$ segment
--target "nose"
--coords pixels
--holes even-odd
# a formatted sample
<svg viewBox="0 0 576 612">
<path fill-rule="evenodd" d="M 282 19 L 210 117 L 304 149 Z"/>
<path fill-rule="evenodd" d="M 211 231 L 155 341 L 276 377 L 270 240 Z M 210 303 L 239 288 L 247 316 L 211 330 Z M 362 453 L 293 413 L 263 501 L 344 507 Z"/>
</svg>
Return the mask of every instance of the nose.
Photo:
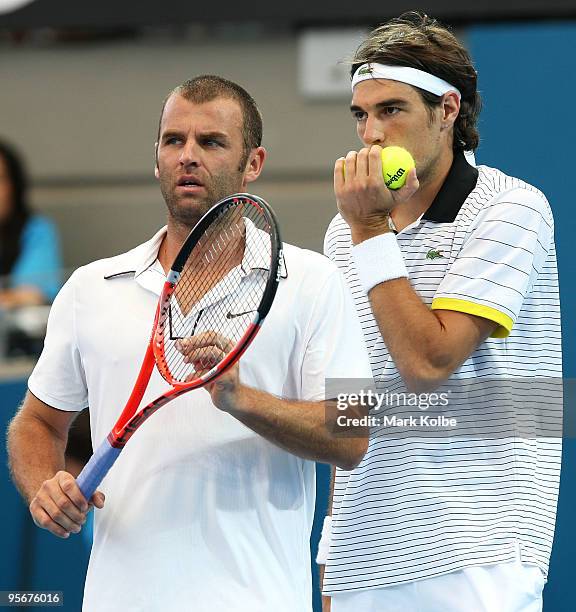
<svg viewBox="0 0 576 612">
<path fill-rule="evenodd" d="M 376 117 L 373 117 L 369 115 L 361 129 L 360 138 L 366 146 L 377 145 L 384 146 L 385 136 L 383 123 Z"/>
<path fill-rule="evenodd" d="M 199 154 L 199 149 L 193 139 L 188 139 L 184 144 L 181 149 L 179 158 L 179 162 L 181 166 L 186 167 L 198 167 L 200 163 Z"/>
</svg>

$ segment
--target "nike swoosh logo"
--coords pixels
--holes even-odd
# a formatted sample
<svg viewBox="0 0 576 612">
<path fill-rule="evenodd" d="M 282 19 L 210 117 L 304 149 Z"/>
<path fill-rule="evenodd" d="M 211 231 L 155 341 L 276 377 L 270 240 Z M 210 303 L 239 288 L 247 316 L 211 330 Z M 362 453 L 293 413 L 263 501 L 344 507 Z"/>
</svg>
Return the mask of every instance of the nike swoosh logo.
<svg viewBox="0 0 576 612">
<path fill-rule="evenodd" d="M 249 310 L 251 311 L 247 311 L 239 313 L 234 313 L 228 312 L 226 316 L 227 319 L 232 319 L 237 317 L 242 316 L 256 312 L 255 310 Z"/>
</svg>

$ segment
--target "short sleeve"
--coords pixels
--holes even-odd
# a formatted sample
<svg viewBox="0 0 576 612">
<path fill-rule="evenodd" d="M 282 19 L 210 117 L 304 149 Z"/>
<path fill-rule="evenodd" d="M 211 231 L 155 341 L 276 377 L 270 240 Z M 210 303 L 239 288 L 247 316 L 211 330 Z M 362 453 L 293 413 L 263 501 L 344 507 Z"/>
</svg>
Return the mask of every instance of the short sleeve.
<svg viewBox="0 0 576 612">
<path fill-rule="evenodd" d="M 333 252 L 333 247 L 332 249 L 333 242 L 332 238 L 333 238 L 331 229 L 332 223 L 327 230 L 324 237 L 323 246 L 323 252 L 325 256 L 332 260 L 334 259 Z"/>
<path fill-rule="evenodd" d="M 303 399 L 310 401 L 319 401 L 332 398 L 332 394 L 327 387 L 327 382 L 343 392 L 354 392 L 372 382 L 372 372 L 361 326 L 351 297 L 340 271 L 331 265 L 332 269 L 322 287 L 318 288 L 306 330 L 302 366 L 302 383 Z"/>
<path fill-rule="evenodd" d="M 336 262 L 338 249 L 340 251 L 345 244 L 348 250 L 351 248 L 351 242 L 350 229 L 348 225 L 344 220 L 339 213 L 331 220 L 331 221 L 325 233 L 323 245 L 323 254 L 331 260 Z"/>
<path fill-rule="evenodd" d="M 75 293 L 76 275 L 73 275 L 58 294 L 51 308 L 43 351 L 28 381 L 29 390 L 39 399 L 53 408 L 69 411 L 80 411 L 88 406 L 86 381 L 79 351 L 76 340 L 75 301 L 74 297 Z"/>
<path fill-rule="evenodd" d="M 61 260 L 58 234 L 53 223 L 44 217 L 38 216 L 29 219 L 22 236 L 21 252 L 11 273 L 11 286 L 15 287 L 24 286 L 33 286 L 38 288 L 49 302 L 54 299 L 60 286 Z"/>
<path fill-rule="evenodd" d="M 547 200 L 540 192 L 519 188 L 503 193 L 498 200 L 481 211 L 472 225 L 460 251 L 437 289 L 431 307 L 435 309 L 452 310 L 479 316 L 496 322 L 498 326 L 492 336 L 502 338 L 507 337 L 512 329 L 526 296 L 530 291 L 549 253 L 553 239 L 553 219 Z"/>
</svg>

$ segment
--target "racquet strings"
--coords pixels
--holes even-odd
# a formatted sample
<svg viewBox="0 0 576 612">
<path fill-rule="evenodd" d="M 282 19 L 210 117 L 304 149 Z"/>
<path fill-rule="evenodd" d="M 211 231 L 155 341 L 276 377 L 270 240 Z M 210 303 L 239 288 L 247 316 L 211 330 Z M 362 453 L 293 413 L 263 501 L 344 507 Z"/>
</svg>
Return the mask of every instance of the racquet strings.
<svg viewBox="0 0 576 612">
<path fill-rule="evenodd" d="M 183 268 L 179 279 L 170 298 L 168 324 L 163 327 L 165 363 L 172 381 L 185 382 L 196 378 L 222 361 L 238 343 L 254 320 L 269 278 L 271 262 L 271 230 L 267 217 L 257 204 L 246 198 L 236 198 L 232 203 L 224 207 L 208 227 L 192 249 Z M 177 340 L 193 336 L 200 338 L 213 338 L 216 345 L 204 348 L 195 363 L 186 363 L 184 354 L 179 350 Z"/>
</svg>

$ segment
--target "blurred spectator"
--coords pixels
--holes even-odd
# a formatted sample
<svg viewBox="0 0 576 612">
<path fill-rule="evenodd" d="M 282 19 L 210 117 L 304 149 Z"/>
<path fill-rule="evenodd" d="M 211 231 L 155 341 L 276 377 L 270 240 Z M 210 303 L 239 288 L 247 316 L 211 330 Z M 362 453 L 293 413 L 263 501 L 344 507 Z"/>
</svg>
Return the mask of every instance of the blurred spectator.
<svg viewBox="0 0 576 612">
<path fill-rule="evenodd" d="M 48 304 L 53 300 L 60 286 L 61 259 L 58 234 L 55 226 L 49 219 L 31 212 L 27 199 L 28 182 L 25 169 L 21 159 L 13 147 L 0 140 L 0 307 L 7 309 L 30 305 Z"/>
</svg>

